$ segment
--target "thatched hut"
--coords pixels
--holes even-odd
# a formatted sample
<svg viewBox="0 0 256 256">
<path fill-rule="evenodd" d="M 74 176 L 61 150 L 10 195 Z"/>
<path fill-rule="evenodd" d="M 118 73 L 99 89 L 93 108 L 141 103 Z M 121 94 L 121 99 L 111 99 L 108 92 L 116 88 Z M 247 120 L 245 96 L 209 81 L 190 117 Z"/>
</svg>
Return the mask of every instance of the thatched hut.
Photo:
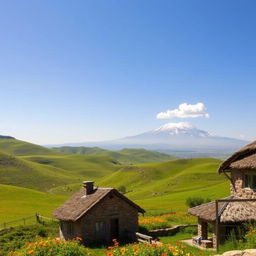
<svg viewBox="0 0 256 256">
<path fill-rule="evenodd" d="M 75 194 L 66 202 L 53 213 L 55 217 L 60 220 L 60 237 L 64 240 L 72 239 L 76 237 L 81 237 L 85 243 L 96 242 L 110 242 L 112 238 L 124 239 L 128 239 L 132 240 L 135 239 L 135 234 L 138 230 L 138 213 L 145 213 L 143 209 L 113 188 L 102 188 L 94 187 L 94 183 L 91 181 L 84 181 L 84 188 Z"/>
<path fill-rule="evenodd" d="M 235 153 L 221 164 L 218 170 L 219 174 L 224 174 L 230 181 L 230 197 L 201 205 L 191 208 L 187 211 L 191 214 L 198 217 L 198 238 L 193 242 L 200 242 L 203 247 L 216 247 L 218 241 L 223 242 L 228 235 L 231 229 L 246 222 L 256 221 L 256 141 L 235 152 Z M 208 224 L 213 225 L 213 236 L 210 240 L 208 236 Z"/>
</svg>

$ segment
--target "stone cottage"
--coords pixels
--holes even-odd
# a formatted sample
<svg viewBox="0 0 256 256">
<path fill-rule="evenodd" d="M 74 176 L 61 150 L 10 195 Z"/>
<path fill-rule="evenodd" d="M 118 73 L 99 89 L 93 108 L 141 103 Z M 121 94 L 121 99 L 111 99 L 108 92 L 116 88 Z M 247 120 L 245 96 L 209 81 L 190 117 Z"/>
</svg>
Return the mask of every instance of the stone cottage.
<svg viewBox="0 0 256 256">
<path fill-rule="evenodd" d="M 135 240 L 135 234 L 138 230 L 138 214 L 146 212 L 143 209 L 113 188 L 104 188 L 94 187 L 94 182 L 90 181 L 85 181 L 81 190 L 74 195 L 54 212 L 55 217 L 60 220 L 60 238 L 64 240 L 72 239 L 76 237 L 81 237 L 85 243 L 96 242 L 109 242 L 113 239 L 124 239 Z"/>
<path fill-rule="evenodd" d="M 194 239 L 194 243 L 200 243 L 201 246 L 206 247 L 212 247 L 216 248 L 218 244 L 224 242 L 234 228 L 246 222 L 255 221 L 256 219 L 256 141 L 255 141 L 235 153 L 225 161 L 221 165 L 218 170 L 219 174 L 223 174 L 230 180 L 230 196 L 226 198 L 200 205 L 189 209 L 188 211 L 190 214 L 198 217 L 198 237 Z M 208 224 L 212 225 L 213 231 L 213 237 L 208 239 Z"/>
</svg>

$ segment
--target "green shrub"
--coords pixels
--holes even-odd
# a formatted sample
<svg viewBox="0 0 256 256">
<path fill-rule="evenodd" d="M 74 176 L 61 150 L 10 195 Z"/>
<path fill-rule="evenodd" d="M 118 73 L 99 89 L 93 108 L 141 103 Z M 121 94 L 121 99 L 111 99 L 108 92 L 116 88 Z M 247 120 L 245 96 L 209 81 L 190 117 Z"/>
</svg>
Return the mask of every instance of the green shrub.
<svg viewBox="0 0 256 256">
<path fill-rule="evenodd" d="M 127 193 L 126 192 L 126 187 L 124 186 L 120 186 L 118 189 L 119 192 L 123 194 Z"/>
<path fill-rule="evenodd" d="M 210 202 L 212 200 L 208 198 L 205 199 L 200 197 L 190 197 L 186 199 L 186 205 L 190 207 L 190 208 L 200 205 L 204 203 Z"/>
<path fill-rule="evenodd" d="M 37 237 L 45 237 L 49 236 L 54 237 L 58 236 L 58 223 L 50 223 L 43 225 L 39 224 L 26 226 L 22 226 L 6 230 L 0 232 L 0 255 L 6 255 L 9 251 L 18 249 L 24 246 L 27 242 L 32 241 Z"/>
</svg>

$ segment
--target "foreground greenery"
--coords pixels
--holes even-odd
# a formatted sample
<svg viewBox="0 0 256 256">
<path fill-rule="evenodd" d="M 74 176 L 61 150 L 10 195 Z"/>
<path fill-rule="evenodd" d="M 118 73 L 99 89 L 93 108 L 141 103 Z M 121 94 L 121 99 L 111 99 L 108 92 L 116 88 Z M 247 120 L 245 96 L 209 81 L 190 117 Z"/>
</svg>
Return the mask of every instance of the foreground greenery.
<svg viewBox="0 0 256 256">
<path fill-rule="evenodd" d="M 15 228 L 0 231 L 0 256 L 9 254 L 7 253 L 11 251 L 17 250 L 23 247 L 28 243 L 35 240 L 37 238 L 57 237 L 59 235 L 58 232 L 58 223 L 49 223 L 51 224 L 46 224 L 44 225 L 40 224 L 24 226 L 20 226 Z"/>
<path fill-rule="evenodd" d="M 120 244 L 115 238 L 112 245 L 101 245 L 84 248 L 85 247 L 78 245 L 82 242 L 80 238 L 76 238 L 72 241 L 66 242 L 62 242 L 57 238 L 58 234 L 58 227 L 57 223 L 46 223 L 20 227 L 13 229 L 0 232 L 0 256 L 10 255 L 14 256 L 15 255 L 25 256 L 32 255 L 45 256 L 43 255 L 76 256 L 88 255 L 97 256 L 103 255 L 114 256 L 124 255 L 129 256 L 133 255 L 144 256 L 148 255 L 157 256 L 165 256 L 163 255 L 176 256 L 213 255 L 217 253 L 212 250 L 201 250 L 183 243 L 182 240 L 189 239 L 197 234 L 197 230 L 196 227 L 190 227 L 183 229 L 174 235 L 170 236 L 160 237 L 160 241 L 155 244 L 150 245 L 140 244 Z M 233 249 L 242 250 L 256 247 L 256 230 L 255 226 L 251 225 L 246 228 L 243 240 L 237 240 L 232 234 L 227 242 L 223 245 L 221 245 L 219 254 Z"/>
</svg>

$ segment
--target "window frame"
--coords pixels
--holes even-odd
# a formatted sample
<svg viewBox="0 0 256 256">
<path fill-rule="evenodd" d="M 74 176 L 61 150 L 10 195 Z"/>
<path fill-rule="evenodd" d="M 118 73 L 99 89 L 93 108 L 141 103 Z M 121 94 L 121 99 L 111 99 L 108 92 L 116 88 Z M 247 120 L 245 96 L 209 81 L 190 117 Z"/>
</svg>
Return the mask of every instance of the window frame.
<svg viewBox="0 0 256 256">
<path fill-rule="evenodd" d="M 106 231 L 106 221 L 102 220 L 97 220 L 95 223 L 95 229 L 96 233 L 101 233 Z"/>
<path fill-rule="evenodd" d="M 249 188 L 253 190 L 256 190 L 256 174 L 245 174 L 244 177 L 244 188 Z"/>
</svg>

